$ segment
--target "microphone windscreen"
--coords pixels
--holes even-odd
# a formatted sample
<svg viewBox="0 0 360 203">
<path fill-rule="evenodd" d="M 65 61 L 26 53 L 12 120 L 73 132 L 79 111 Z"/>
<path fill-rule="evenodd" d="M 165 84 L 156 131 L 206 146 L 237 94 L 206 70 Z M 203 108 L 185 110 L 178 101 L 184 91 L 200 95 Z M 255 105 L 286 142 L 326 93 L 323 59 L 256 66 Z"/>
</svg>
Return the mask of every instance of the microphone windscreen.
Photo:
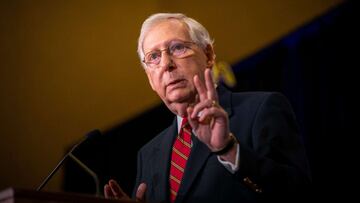
<svg viewBox="0 0 360 203">
<path fill-rule="evenodd" d="M 101 134 L 100 130 L 96 129 L 93 130 L 86 134 L 86 139 L 94 139 L 100 136 L 101 136 Z"/>
<path fill-rule="evenodd" d="M 97 138 L 99 138 L 102 134 L 99 129 L 95 129 L 89 132 L 84 136 L 83 136 L 82 140 L 75 144 L 69 152 L 70 153 L 81 151 L 83 151 L 80 149 L 88 148 L 90 143 L 92 143 L 96 142 Z"/>
</svg>

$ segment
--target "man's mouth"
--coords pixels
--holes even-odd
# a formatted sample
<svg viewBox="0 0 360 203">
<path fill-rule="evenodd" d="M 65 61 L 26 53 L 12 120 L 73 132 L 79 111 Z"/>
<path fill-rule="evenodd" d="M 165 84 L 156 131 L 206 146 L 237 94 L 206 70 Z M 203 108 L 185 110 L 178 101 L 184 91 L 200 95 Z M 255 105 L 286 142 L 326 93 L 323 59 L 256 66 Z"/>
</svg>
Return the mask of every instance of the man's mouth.
<svg viewBox="0 0 360 203">
<path fill-rule="evenodd" d="M 177 80 L 173 80 L 166 85 L 168 89 L 169 88 L 172 89 L 184 86 L 185 82 L 185 80 L 183 79 L 175 79 Z"/>
</svg>

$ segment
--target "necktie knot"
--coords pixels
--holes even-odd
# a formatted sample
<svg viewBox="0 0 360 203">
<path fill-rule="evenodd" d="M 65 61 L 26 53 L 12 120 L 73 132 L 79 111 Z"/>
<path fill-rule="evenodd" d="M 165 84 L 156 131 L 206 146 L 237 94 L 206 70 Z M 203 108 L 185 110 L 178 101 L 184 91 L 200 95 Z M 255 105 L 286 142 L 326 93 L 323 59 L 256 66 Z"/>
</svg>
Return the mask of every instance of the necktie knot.
<svg viewBox="0 0 360 203">
<path fill-rule="evenodd" d="M 186 141 L 186 142 L 191 143 L 191 135 L 192 129 L 188 121 L 187 117 L 183 117 L 183 118 L 179 134 L 180 137 Z"/>
<path fill-rule="evenodd" d="M 190 126 L 188 120 L 188 118 L 187 117 L 183 117 L 182 119 L 181 128 L 189 127 Z"/>
</svg>

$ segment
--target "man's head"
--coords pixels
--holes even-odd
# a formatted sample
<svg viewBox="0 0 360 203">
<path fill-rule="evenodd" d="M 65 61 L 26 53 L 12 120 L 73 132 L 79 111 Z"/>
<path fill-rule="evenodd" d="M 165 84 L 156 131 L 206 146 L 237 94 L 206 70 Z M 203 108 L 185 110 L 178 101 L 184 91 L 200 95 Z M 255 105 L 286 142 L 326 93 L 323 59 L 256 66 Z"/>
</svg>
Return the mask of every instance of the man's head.
<svg viewBox="0 0 360 203">
<path fill-rule="evenodd" d="M 204 70 L 212 67 L 215 61 L 215 55 L 213 49 L 212 42 L 206 29 L 198 22 L 181 14 L 154 14 L 144 21 L 138 43 L 138 52 L 140 59 L 148 77 L 150 85 L 172 112 L 181 116 L 186 116 L 186 107 L 195 102 L 197 93 L 193 81 L 193 76 L 198 75 L 201 80 L 204 80 Z"/>
</svg>

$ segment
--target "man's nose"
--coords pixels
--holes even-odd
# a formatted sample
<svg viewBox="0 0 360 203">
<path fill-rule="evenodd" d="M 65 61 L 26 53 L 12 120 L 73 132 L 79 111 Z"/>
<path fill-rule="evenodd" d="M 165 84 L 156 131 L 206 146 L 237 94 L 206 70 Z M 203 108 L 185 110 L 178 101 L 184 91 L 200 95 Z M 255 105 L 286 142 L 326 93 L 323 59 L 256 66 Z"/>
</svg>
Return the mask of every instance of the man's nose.
<svg viewBox="0 0 360 203">
<path fill-rule="evenodd" d="M 161 56 L 160 62 L 160 66 L 161 68 L 165 68 L 166 70 L 173 67 L 174 66 L 172 57 L 168 52 L 164 51 Z"/>
</svg>

